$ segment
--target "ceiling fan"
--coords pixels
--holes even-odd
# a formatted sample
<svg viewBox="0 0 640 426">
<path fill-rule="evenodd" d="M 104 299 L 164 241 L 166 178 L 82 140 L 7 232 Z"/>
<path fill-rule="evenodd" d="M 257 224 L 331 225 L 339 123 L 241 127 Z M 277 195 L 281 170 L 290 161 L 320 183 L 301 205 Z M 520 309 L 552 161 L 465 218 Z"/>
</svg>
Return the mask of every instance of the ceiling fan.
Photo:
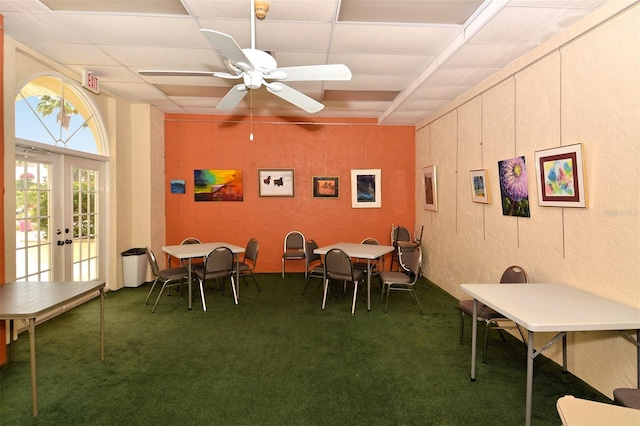
<svg viewBox="0 0 640 426">
<path fill-rule="evenodd" d="M 255 0 L 252 0 L 251 21 L 251 32 L 252 44 L 251 48 L 241 49 L 230 35 L 208 29 L 199 29 L 211 45 L 218 50 L 229 72 L 195 71 L 141 70 L 137 73 L 144 76 L 211 76 L 219 78 L 243 81 L 233 86 L 215 108 L 221 110 L 229 110 L 235 108 L 249 91 L 259 89 L 262 85 L 271 93 L 296 106 L 310 113 L 315 113 L 320 111 L 324 108 L 323 104 L 300 92 L 282 83 L 285 82 L 306 81 L 350 80 L 352 76 L 351 72 L 347 66 L 342 64 L 315 65 L 278 68 L 275 58 L 266 52 L 255 48 Z"/>
</svg>

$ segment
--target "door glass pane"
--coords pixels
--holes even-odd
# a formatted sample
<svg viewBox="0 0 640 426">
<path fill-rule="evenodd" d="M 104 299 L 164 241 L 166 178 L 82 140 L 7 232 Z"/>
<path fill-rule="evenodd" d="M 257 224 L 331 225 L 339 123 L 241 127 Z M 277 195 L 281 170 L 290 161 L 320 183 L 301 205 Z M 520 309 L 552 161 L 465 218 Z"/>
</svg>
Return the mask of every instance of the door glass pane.
<svg viewBox="0 0 640 426">
<path fill-rule="evenodd" d="M 49 180 L 51 173 L 51 164 L 17 160 L 15 165 L 16 173 L 16 280 L 20 281 L 27 280 L 43 280 L 43 273 L 48 273 L 51 264 L 49 234 L 50 236 L 49 218 L 51 194 Z"/>
<path fill-rule="evenodd" d="M 99 235 L 98 224 L 98 209 L 96 205 L 98 185 L 98 172 L 94 170 L 77 168 L 74 167 L 72 172 L 73 180 L 73 264 L 73 270 L 74 280 L 90 280 L 98 278 L 97 262 L 98 252 L 97 248 Z"/>
</svg>

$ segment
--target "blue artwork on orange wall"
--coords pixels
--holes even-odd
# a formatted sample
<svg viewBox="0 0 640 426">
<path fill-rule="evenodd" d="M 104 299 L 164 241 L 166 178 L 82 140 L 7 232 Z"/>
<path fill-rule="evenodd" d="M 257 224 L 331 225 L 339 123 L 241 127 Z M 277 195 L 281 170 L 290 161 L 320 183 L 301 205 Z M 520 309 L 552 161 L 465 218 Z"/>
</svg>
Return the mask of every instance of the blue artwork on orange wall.
<svg viewBox="0 0 640 426">
<path fill-rule="evenodd" d="M 207 169 L 201 170 L 194 170 L 194 187 L 195 201 L 243 201 L 243 196 L 242 171 L 233 169 L 229 170 Z"/>
</svg>

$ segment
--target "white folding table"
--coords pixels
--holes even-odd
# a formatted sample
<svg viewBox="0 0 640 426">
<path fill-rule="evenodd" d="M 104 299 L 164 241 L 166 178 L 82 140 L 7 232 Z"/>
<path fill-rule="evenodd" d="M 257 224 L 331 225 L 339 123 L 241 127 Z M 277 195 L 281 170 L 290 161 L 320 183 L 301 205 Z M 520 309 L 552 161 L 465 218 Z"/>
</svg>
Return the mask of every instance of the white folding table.
<svg viewBox="0 0 640 426">
<path fill-rule="evenodd" d="M 226 247 L 230 249 L 235 256 L 236 260 L 236 291 L 239 298 L 239 272 L 238 268 L 239 262 L 239 254 L 244 252 L 246 248 L 222 242 L 210 242 L 212 243 L 190 244 L 163 246 L 162 250 L 166 253 L 178 259 L 187 259 L 188 263 L 188 288 L 189 292 L 188 301 L 188 307 L 190 311 L 192 308 L 192 259 L 195 258 L 205 257 L 212 251 L 220 247 Z M 234 301 L 237 305 L 238 300 Z"/>
<path fill-rule="evenodd" d="M 371 309 L 370 302 L 371 280 L 371 261 L 383 256 L 388 253 L 392 252 L 395 248 L 392 246 L 388 246 L 369 244 L 362 244 L 342 242 L 314 249 L 314 253 L 322 255 L 326 255 L 331 249 L 339 249 L 345 252 L 348 256 L 352 258 L 367 259 L 367 308 L 369 312 Z"/>
<path fill-rule="evenodd" d="M 13 339 L 13 321 L 20 318 L 29 332 L 30 340 L 30 356 L 32 399 L 33 417 L 38 415 L 35 332 L 36 324 L 36 318 L 95 293 L 100 295 L 100 359 L 104 361 L 104 281 L 94 281 L 74 282 L 13 282 L 0 285 L 0 320 L 8 320 L 10 333 L 9 356 L 9 361 L 13 360 L 14 356 Z"/>
<path fill-rule="evenodd" d="M 640 425 L 640 410 L 611 404 L 577 398 L 568 395 L 559 398 L 556 404 L 558 413 L 562 422 L 562 426 L 600 426 L 604 425 L 627 426 L 636 426 Z"/>
<path fill-rule="evenodd" d="M 528 330 L 527 347 L 527 376 L 525 422 L 526 426 L 531 424 L 533 368 L 534 358 L 552 345 L 561 337 L 563 345 L 563 370 L 567 372 L 566 333 L 574 331 L 605 331 L 609 330 L 620 331 L 625 338 L 637 346 L 638 384 L 640 384 L 640 309 L 635 308 L 564 284 L 462 284 L 460 288 L 474 298 L 471 365 L 471 380 L 476 381 L 476 354 L 478 302 L 487 305 Z M 537 351 L 534 348 L 534 332 L 554 332 L 559 333 Z M 636 339 L 624 330 L 636 330 Z"/>
</svg>

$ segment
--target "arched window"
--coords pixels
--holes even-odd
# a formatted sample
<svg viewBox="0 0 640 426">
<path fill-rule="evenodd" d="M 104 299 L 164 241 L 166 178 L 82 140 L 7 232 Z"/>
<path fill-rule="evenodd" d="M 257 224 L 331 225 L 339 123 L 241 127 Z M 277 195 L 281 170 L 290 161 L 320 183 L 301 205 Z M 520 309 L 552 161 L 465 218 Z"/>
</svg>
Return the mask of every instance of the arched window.
<svg viewBox="0 0 640 426">
<path fill-rule="evenodd" d="M 20 89 L 15 100 L 15 134 L 16 138 L 94 154 L 106 155 L 104 138 L 95 111 L 90 105 L 82 88 L 78 88 L 75 82 L 68 82 L 59 77 L 51 76 L 41 76 L 32 80 Z"/>
</svg>

